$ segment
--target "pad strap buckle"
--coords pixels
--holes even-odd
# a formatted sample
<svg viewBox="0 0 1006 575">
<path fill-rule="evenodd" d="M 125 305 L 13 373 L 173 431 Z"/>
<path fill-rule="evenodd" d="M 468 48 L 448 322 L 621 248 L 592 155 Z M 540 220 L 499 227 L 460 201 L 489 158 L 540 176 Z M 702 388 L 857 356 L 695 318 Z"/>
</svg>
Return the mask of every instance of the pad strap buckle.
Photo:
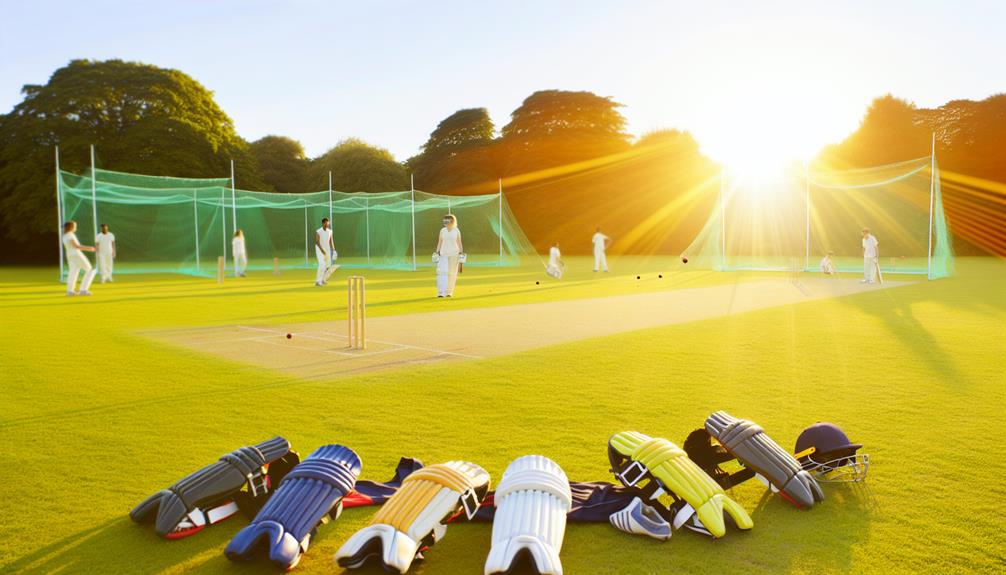
<svg viewBox="0 0 1006 575">
<path fill-rule="evenodd" d="M 470 487 L 461 494 L 461 503 L 468 520 L 471 520 L 475 515 L 480 505 L 479 499 L 474 489 Z"/>
<path fill-rule="evenodd" d="M 643 464 L 638 461 L 632 461 L 631 464 L 624 467 L 615 474 L 626 487 L 633 487 L 648 474 L 648 470 Z"/>
<path fill-rule="evenodd" d="M 264 467 L 260 467 L 254 472 L 247 475 L 247 482 L 250 495 L 254 498 L 267 494 L 269 490 L 268 478 Z"/>
</svg>

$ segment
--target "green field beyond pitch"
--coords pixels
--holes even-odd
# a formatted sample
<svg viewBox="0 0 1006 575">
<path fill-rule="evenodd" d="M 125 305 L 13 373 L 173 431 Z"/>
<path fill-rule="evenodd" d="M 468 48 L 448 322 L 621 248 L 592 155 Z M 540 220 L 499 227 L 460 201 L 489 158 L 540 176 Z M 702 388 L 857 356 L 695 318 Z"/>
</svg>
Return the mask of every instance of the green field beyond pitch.
<svg viewBox="0 0 1006 575">
<path fill-rule="evenodd" d="M 324 443 L 344 443 L 361 454 L 365 479 L 387 480 L 401 455 L 431 463 L 462 458 L 481 464 L 497 483 L 508 462 L 521 455 L 537 452 L 558 461 L 572 480 L 610 480 L 605 442 L 612 433 L 631 429 L 679 442 L 718 408 L 755 421 L 787 449 L 805 426 L 824 419 L 837 423 L 872 456 L 866 486 L 826 486 L 827 501 L 810 511 L 797 511 L 752 481 L 732 491 L 756 522 L 751 533 L 732 532 L 715 542 L 682 530 L 666 543 L 620 533 L 606 524 L 569 524 L 561 556 L 566 573 L 944 573 L 1001 571 L 1006 512 L 1005 463 L 998 444 L 1006 434 L 1006 262 L 989 259 L 961 259 L 956 277 L 930 282 L 911 276 L 912 285 L 579 341 L 492 358 L 308 381 L 160 342 L 138 334 L 145 330 L 246 323 L 279 325 L 345 318 L 345 274 L 339 271 L 328 288 L 313 288 L 311 271 L 253 272 L 245 280 L 139 275 L 122 276 L 112 285 L 94 285 L 94 298 L 65 298 L 53 268 L 0 270 L 0 450 L 5 456 L 0 472 L 0 571 L 84 573 L 275 572 L 266 562 L 236 567 L 221 552 L 245 519 L 235 518 L 188 539 L 168 543 L 129 521 L 127 513 L 140 499 L 240 446 L 282 434 L 303 456 Z M 433 272 L 366 271 L 370 317 L 712 286 L 751 279 L 755 274 L 693 272 L 672 258 L 612 260 L 616 273 L 595 277 L 585 259 L 571 258 L 569 277 L 556 283 L 538 269 L 465 269 L 453 301 L 434 299 Z M 491 525 L 455 525 L 410 574 L 480 573 L 490 544 Z M 337 522 L 323 526 L 295 573 L 334 573 L 332 554 L 375 510 L 348 509 Z"/>
</svg>

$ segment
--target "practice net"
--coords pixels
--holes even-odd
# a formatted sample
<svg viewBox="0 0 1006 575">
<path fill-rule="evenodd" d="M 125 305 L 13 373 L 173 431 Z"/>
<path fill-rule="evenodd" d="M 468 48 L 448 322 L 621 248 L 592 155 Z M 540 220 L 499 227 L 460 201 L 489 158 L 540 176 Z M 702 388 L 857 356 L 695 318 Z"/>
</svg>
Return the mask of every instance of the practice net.
<svg viewBox="0 0 1006 575">
<path fill-rule="evenodd" d="M 535 251 L 513 215 L 503 194 L 468 196 L 447 196 L 414 191 L 374 193 L 323 192 L 282 194 L 232 189 L 230 178 L 194 179 L 139 175 L 98 169 L 81 175 L 63 171 L 59 172 L 59 195 L 62 219 L 78 222 L 77 236 L 85 243 L 93 241 L 97 225 L 108 224 L 116 240 L 116 273 L 170 272 L 209 276 L 216 273 L 218 257 L 224 256 L 227 270 L 233 269 L 231 241 L 236 229 L 243 230 L 250 269 L 272 269 L 276 258 L 280 268 L 316 268 L 314 235 L 324 217 L 330 218 L 340 266 L 413 270 L 417 267 L 432 266 L 431 255 L 436 247 L 443 214 L 456 215 L 469 266 L 516 266 Z"/>
<path fill-rule="evenodd" d="M 828 253 L 839 272 L 863 272 L 862 229 L 867 227 L 879 243 L 879 263 L 883 273 L 926 274 L 931 280 L 952 275 L 954 257 L 940 190 L 939 168 L 932 157 L 928 157 L 872 168 L 848 170 L 817 170 L 760 180 L 723 177 L 718 201 L 705 226 L 684 254 L 695 267 L 722 271 L 741 270 L 820 271 L 820 262 Z"/>
</svg>

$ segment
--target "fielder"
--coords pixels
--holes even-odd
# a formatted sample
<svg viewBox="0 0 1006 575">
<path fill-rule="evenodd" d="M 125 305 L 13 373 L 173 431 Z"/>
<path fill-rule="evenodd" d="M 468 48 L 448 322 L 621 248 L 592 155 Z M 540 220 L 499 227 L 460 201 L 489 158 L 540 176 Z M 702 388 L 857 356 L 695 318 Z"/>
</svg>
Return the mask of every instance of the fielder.
<svg viewBox="0 0 1006 575">
<path fill-rule="evenodd" d="M 78 295 L 87 296 L 94 295 L 88 290 L 97 272 L 83 253 L 84 251 L 95 252 L 95 247 L 81 245 L 75 234 L 77 227 L 76 221 L 70 220 L 64 224 L 62 240 L 69 269 L 66 283 L 67 287 L 67 296 L 74 296 Z M 80 287 L 80 292 L 76 291 L 77 279 L 81 271 L 85 271 Z"/>
<path fill-rule="evenodd" d="M 822 272 L 826 275 L 834 275 L 837 271 L 832 258 L 834 252 L 828 252 L 822 259 L 820 263 L 820 268 Z"/>
<path fill-rule="evenodd" d="M 598 272 L 601 268 L 604 272 L 608 272 L 605 250 L 610 244 L 610 238 L 601 232 L 601 228 L 599 226 L 592 238 L 594 258 L 594 266 L 593 271 Z"/>
<path fill-rule="evenodd" d="M 97 266 L 101 276 L 101 283 L 112 282 L 113 262 L 116 256 L 116 252 L 115 235 L 110 232 L 108 224 L 101 224 L 100 228 L 101 232 L 96 236 L 96 254 Z"/>
<path fill-rule="evenodd" d="M 316 257 L 318 263 L 315 286 L 320 286 L 327 285 L 327 280 L 338 267 L 333 261 L 338 257 L 335 249 L 332 230 L 330 227 L 330 222 L 328 218 L 323 218 L 321 227 L 316 232 L 315 241 Z"/>
<path fill-rule="evenodd" d="M 556 279 L 561 279 L 564 271 L 565 265 L 561 258 L 561 254 L 559 248 L 559 243 L 555 242 L 549 251 L 549 262 L 546 269 L 546 273 L 550 276 Z"/>
<path fill-rule="evenodd" d="M 862 244 L 864 260 L 864 279 L 860 282 L 871 284 L 875 283 L 879 264 L 879 256 L 878 241 L 870 232 L 869 228 L 863 228 L 862 232 L 863 234 Z"/>
<path fill-rule="evenodd" d="M 437 258 L 436 266 L 438 298 L 447 297 L 452 297 L 458 273 L 459 259 L 463 252 L 463 248 L 460 230 L 457 225 L 457 218 L 452 213 L 442 217 L 443 228 L 440 230 L 436 252 Z"/>
<path fill-rule="evenodd" d="M 245 239 L 242 229 L 237 229 L 232 240 L 232 248 L 234 263 L 235 277 L 245 277 L 245 271 L 247 267 L 248 261 L 245 245 Z"/>
</svg>

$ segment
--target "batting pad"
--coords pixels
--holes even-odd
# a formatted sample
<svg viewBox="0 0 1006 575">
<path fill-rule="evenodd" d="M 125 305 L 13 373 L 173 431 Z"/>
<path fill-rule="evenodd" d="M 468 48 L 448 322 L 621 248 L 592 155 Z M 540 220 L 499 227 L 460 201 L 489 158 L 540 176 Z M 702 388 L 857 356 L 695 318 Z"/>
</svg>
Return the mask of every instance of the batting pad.
<svg viewBox="0 0 1006 575">
<path fill-rule="evenodd" d="M 754 526 L 752 519 L 740 505 L 728 497 L 722 488 L 705 472 L 687 457 L 685 452 L 672 442 L 661 438 L 653 438 L 637 432 L 630 431 L 616 434 L 609 439 L 609 458 L 618 479 L 627 486 L 634 486 L 647 479 L 653 481 L 662 489 L 677 498 L 684 500 L 693 507 L 700 521 L 716 539 L 726 534 L 724 511 L 728 513 L 740 529 L 749 529 Z M 650 498 L 654 498 L 660 493 L 654 493 Z"/>
<path fill-rule="evenodd" d="M 294 568 L 308 548 L 311 537 L 328 514 L 336 519 L 341 511 L 341 500 L 353 489 L 362 467 L 361 460 L 353 450 L 340 445 L 326 445 L 319 448 L 288 473 L 276 492 L 256 516 L 252 523 L 237 533 L 225 549 L 226 556 L 233 561 L 253 559 L 261 547 L 268 547 L 270 560 L 278 566 L 288 570 Z"/>
<path fill-rule="evenodd" d="M 817 481 L 807 472 L 803 470 L 799 462 L 766 434 L 761 427 L 750 421 L 736 418 L 723 411 L 718 411 L 709 416 L 704 425 L 709 434 L 718 440 L 720 444 L 743 464 L 765 479 L 775 491 L 798 507 L 808 508 L 825 498 L 823 492 Z"/>
<path fill-rule="evenodd" d="M 130 513 L 131 520 L 138 523 L 155 522 L 155 532 L 162 537 L 175 538 L 193 533 L 232 514 L 236 509 L 221 517 L 206 509 L 233 497 L 247 484 L 252 497 L 267 496 L 268 490 L 264 477 L 264 467 L 269 463 L 280 459 L 290 452 L 290 443 L 281 437 L 276 437 L 267 441 L 251 446 L 244 447 L 223 456 L 216 462 L 199 470 L 180 480 L 171 486 L 152 495 L 135 507 Z"/>
<path fill-rule="evenodd" d="M 532 572 L 542 575 L 562 575 L 562 567 L 559 555 L 564 536 L 567 513 L 571 510 L 572 496 L 567 476 L 555 462 L 543 456 L 529 455 L 516 459 L 508 466 L 495 493 L 496 512 L 493 521 L 492 545 L 484 569 L 485 575 L 509 573 L 519 566 L 526 565 Z"/>
<path fill-rule="evenodd" d="M 385 570 L 405 574 L 419 553 L 443 537 L 447 527 L 446 522 L 462 511 L 470 518 L 474 515 L 489 489 L 490 476 L 484 469 L 470 462 L 452 461 L 419 469 L 405 478 L 400 489 L 391 497 L 375 515 L 368 526 L 355 533 L 336 553 L 334 557 L 339 566 L 351 569 L 362 566 L 373 557 L 380 561 Z"/>
</svg>

